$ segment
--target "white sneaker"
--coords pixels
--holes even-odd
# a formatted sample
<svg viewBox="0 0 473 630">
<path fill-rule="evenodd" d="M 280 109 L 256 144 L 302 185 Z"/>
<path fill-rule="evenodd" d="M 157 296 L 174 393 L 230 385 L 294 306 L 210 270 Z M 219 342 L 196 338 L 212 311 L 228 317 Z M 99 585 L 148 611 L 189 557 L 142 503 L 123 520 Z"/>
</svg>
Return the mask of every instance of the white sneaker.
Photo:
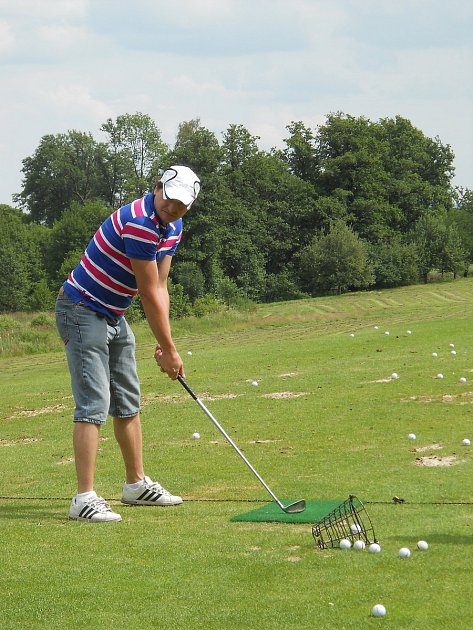
<svg viewBox="0 0 473 630">
<path fill-rule="evenodd" d="M 122 520 L 120 515 L 112 511 L 107 502 L 102 498 L 93 493 L 89 497 L 82 501 L 76 497 L 73 498 L 70 508 L 69 515 L 69 519 L 94 522 L 109 522 L 113 521 L 117 522 Z"/>
<path fill-rule="evenodd" d="M 177 505 L 183 503 L 183 499 L 179 496 L 175 496 L 162 487 L 159 483 L 152 481 L 149 477 L 145 476 L 141 485 L 137 489 L 129 488 L 125 482 L 123 489 L 121 502 L 126 504 L 137 505 L 153 505 L 164 506 Z"/>
</svg>

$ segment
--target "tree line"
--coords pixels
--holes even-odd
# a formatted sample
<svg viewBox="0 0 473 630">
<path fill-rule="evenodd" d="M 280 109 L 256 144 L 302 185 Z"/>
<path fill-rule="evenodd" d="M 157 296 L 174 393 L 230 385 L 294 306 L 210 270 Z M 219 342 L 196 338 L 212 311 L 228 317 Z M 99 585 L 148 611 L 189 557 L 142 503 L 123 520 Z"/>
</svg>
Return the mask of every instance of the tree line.
<svg viewBox="0 0 473 630">
<path fill-rule="evenodd" d="M 338 112 L 327 115 L 325 123 L 313 130 L 301 121 L 289 123 L 283 149 L 259 150 L 258 139 L 241 124 L 231 124 L 219 139 L 197 119 L 180 123 L 174 146 L 166 145 L 155 122 L 146 113 L 124 114 L 101 125 L 102 142 L 95 139 L 91 133 L 78 131 L 43 136 L 34 154 L 22 160 L 22 190 L 14 196 L 15 207 L 0 204 L 0 312 L 51 308 L 57 288 L 77 262 L 93 233 L 113 209 L 145 194 L 169 164 L 186 164 L 195 170 L 202 179 L 202 192 L 184 220 L 184 238 L 171 269 L 170 288 L 175 316 L 202 311 L 218 303 L 232 305 L 295 299 L 359 289 L 394 287 L 428 280 L 430 272 L 466 274 L 473 257 L 473 192 L 452 186 L 454 154 L 449 146 L 426 136 L 408 120 L 400 116 L 372 121 Z"/>
</svg>

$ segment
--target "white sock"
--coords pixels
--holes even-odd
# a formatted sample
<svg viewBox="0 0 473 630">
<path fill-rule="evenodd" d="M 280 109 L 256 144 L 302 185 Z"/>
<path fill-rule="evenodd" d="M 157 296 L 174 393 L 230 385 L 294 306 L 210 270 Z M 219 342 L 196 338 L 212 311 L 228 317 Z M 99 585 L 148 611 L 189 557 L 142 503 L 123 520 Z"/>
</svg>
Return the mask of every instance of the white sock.
<svg viewBox="0 0 473 630">
<path fill-rule="evenodd" d="M 89 499 L 95 498 L 97 497 L 96 493 L 93 489 L 92 491 L 88 491 L 83 493 L 78 493 L 75 498 L 80 502 L 84 502 Z"/>
<path fill-rule="evenodd" d="M 134 483 L 130 484 L 126 483 L 126 487 L 129 489 L 138 489 L 143 483 L 144 479 Z"/>
</svg>

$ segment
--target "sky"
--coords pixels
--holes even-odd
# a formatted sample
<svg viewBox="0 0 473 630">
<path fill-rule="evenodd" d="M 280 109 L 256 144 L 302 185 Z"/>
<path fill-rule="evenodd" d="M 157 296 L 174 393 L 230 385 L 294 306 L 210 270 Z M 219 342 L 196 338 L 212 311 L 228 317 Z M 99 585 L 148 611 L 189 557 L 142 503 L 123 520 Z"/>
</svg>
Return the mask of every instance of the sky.
<svg viewBox="0 0 473 630">
<path fill-rule="evenodd" d="M 300 120 L 315 132 L 331 111 L 377 120 L 398 115 L 408 119 L 427 136 L 450 145 L 455 156 L 453 184 L 473 189 L 473 6 L 472 0 L 251 0 L 0 0 L 0 203 L 13 204 L 12 195 L 22 190 L 22 160 L 33 155 L 44 135 L 77 130 L 90 133 L 98 140 L 105 139 L 99 128 L 109 118 L 139 112 L 149 115 L 160 129 L 164 141 L 172 146 L 180 123 L 196 118 L 220 140 L 230 124 L 241 124 L 257 137 L 260 150 L 283 146 L 289 123 Z"/>
</svg>

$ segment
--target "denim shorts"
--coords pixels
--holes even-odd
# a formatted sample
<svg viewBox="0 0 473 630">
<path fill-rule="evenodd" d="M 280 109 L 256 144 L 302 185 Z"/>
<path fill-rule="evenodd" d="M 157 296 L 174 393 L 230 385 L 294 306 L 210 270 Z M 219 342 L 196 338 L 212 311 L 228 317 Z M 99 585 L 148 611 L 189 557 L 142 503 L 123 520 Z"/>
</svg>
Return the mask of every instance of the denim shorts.
<svg viewBox="0 0 473 630">
<path fill-rule="evenodd" d="M 105 423 L 108 415 L 121 418 L 131 417 L 139 413 L 140 399 L 140 386 L 136 368 L 135 353 L 135 337 L 124 317 L 118 318 L 116 322 L 109 323 L 105 318 L 80 302 L 74 303 L 64 294 L 59 294 L 56 303 L 56 323 L 60 336 L 64 343 L 71 379 L 72 392 L 75 400 L 74 422 L 87 422 L 100 425 Z"/>
</svg>

